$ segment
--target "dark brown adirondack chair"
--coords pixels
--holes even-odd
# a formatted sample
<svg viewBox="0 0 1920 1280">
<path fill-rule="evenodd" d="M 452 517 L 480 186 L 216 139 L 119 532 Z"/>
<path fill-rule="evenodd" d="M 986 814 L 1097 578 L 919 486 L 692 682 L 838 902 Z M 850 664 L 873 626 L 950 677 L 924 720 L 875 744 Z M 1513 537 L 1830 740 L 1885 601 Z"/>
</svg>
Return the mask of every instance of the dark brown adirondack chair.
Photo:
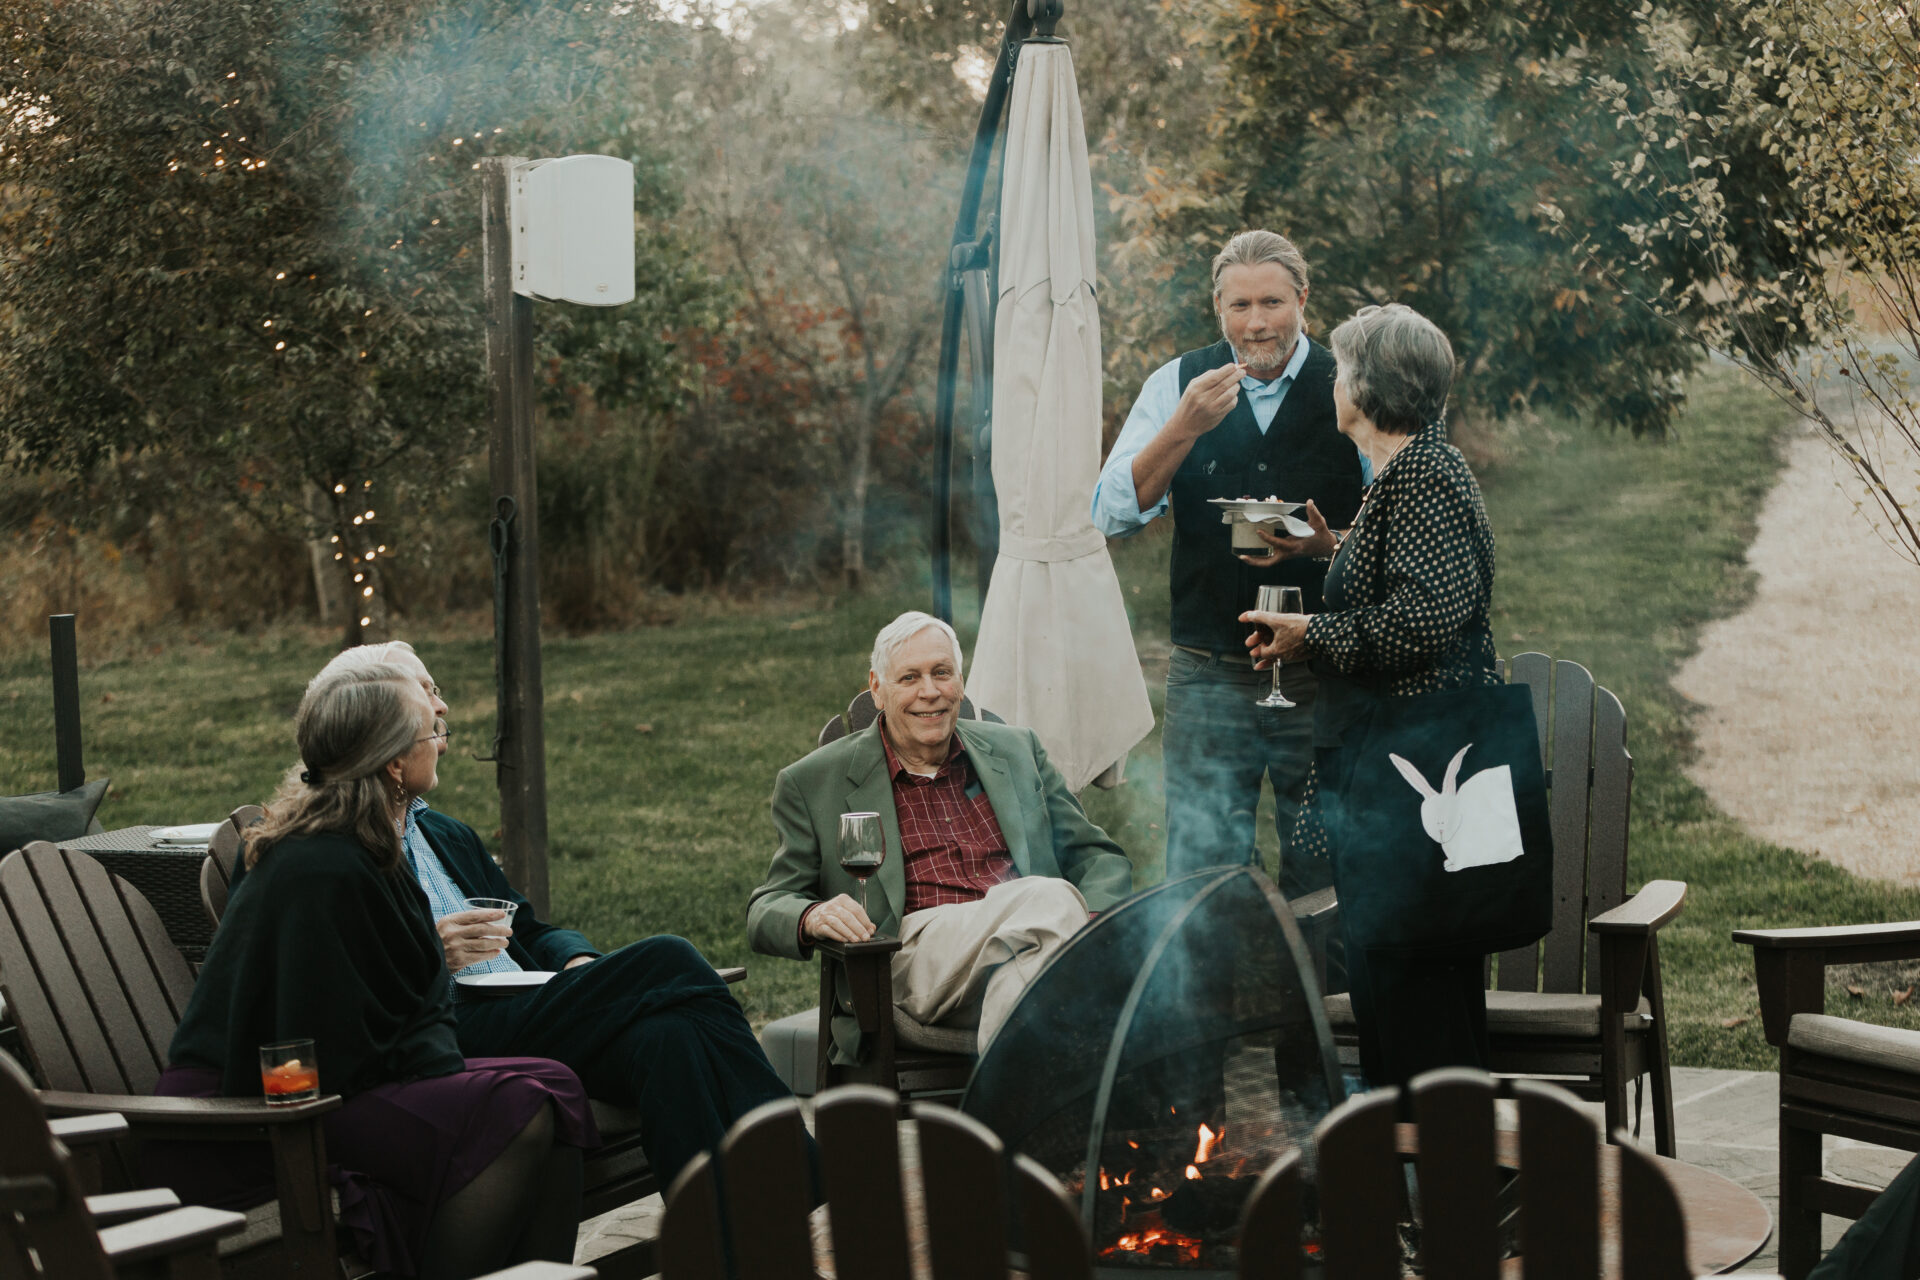
<svg viewBox="0 0 1920 1280">
<path fill-rule="evenodd" d="M 965 1087 L 975 1060 L 976 1038 L 972 1030 L 923 1025 L 899 1011 L 892 1000 L 891 957 L 900 947 L 896 938 L 852 944 L 816 940 L 820 971 L 815 1087 L 821 1089 L 845 1083 L 871 1083 L 905 1096 L 958 1092 Z M 830 1020 L 841 969 L 845 968 L 852 1010 L 867 1041 L 866 1060 L 853 1066 L 830 1063 Z M 869 690 L 860 690 L 842 715 L 835 715 L 823 727 L 816 742 L 819 747 L 870 726 L 879 714 Z M 991 712 L 978 710 L 970 699 L 963 698 L 958 718 L 1005 723 Z"/>
<path fill-rule="evenodd" d="M 1627 746 L 1625 713 L 1616 695 L 1596 685 L 1584 666 L 1528 652 L 1510 660 L 1509 679 L 1530 687 L 1546 765 L 1555 852 L 1553 931 L 1537 945 L 1498 955 L 1487 997 L 1492 1072 L 1549 1077 L 1582 1097 L 1604 1101 L 1608 1134 L 1628 1125 L 1627 1086 L 1644 1076 L 1650 1081 L 1656 1149 L 1663 1157 L 1676 1155 L 1667 1032 L 1657 944 L 1658 931 L 1684 907 L 1686 885 L 1679 881 L 1652 880 L 1627 897 L 1628 822 L 1633 768 Z M 1346 1064 L 1358 1063 L 1351 1001 L 1341 993 L 1328 999 L 1328 1012 Z"/>
<path fill-rule="evenodd" d="M 0 860 L 0 986 L 38 1077 L 46 1086 L 39 1103 L 54 1116 L 116 1111 L 126 1117 L 136 1138 L 271 1142 L 278 1190 L 276 1236 L 227 1258 L 228 1275 L 331 1277 L 341 1273 L 329 1196 L 322 1117 L 340 1105 L 338 1096 L 274 1108 L 256 1100 L 147 1097 L 164 1067 L 167 1047 L 191 991 L 192 974 L 153 910 L 139 892 L 86 856 L 37 842 Z M 138 1175 L 126 1160 L 109 1160 L 106 1179 L 118 1187 L 138 1185 Z"/>
<path fill-rule="evenodd" d="M 788 1099 L 761 1107 L 739 1121 L 714 1155 L 702 1155 L 680 1175 L 668 1197 L 659 1248 L 663 1280 L 725 1280 L 730 1275 L 757 1280 L 816 1280 L 809 1214 L 814 1204 L 800 1105 Z M 911 1180 L 922 1189 L 927 1257 L 934 1280 L 1006 1276 L 1009 1272 L 1009 1198 L 1016 1204 L 1024 1229 L 1022 1270 L 1039 1280 L 1092 1280 L 1088 1239 L 1058 1181 L 1028 1157 L 1015 1157 L 1010 1180 L 1000 1140 L 975 1120 L 948 1108 L 915 1103 L 908 1109 L 918 1128 L 919 1176 Z M 817 1098 L 815 1116 L 824 1198 L 829 1214 L 835 1274 L 839 1280 L 900 1280 L 914 1274 L 899 1144 L 900 1099 L 890 1091 L 855 1084 L 834 1089 Z"/>
<path fill-rule="evenodd" d="M 1735 931 L 1734 941 L 1753 946 L 1764 1033 L 1779 1052 L 1779 1267 L 1786 1280 L 1801 1280 L 1820 1261 L 1822 1213 L 1857 1220 L 1880 1193 L 1824 1176 L 1823 1135 L 1831 1134 L 1909 1151 L 1920 1151 L 1920 1032 L 1878 1026 L 1823 1014 L 1828 966 L 1920 959 L 1920 920 L 1876 925 Z"/>
<path fill-rule="evenodd" d="M 136 1192 L 123 1195 L 87 1196 L 78 1163 L 57 1131 L 64 1123 L 70 1139 L 76 1137 L 71 1122 L 49 1121 L 23 1068 L 0 1053 L 0 1275 L 65 1280 L 108 1280 L 146 1275 L 176 1277 L 180 1280 L 212 1280 L 219 1275 L 216 1241 L 245 1227 L 242 1214 L 202 1208 L 181 1208 L 170 1192 Z M 103 1138 L 127 1133 L 122 1119 L 115 1125 L 96 1124 L 80 1136 Z"/>
<path fill-rule="evenodd" d="M 208 855 L 201 866 L 200 889 L 202 904 L 211 925 L 217 929 L 224 912 L 228 893 L 235 869 L 243 849 L 246 829 L 264 820 L 265 810 L 259 805 L 244 805 L 233 810 L 228 819 L 219 825 L 208 844 Z"/>
<path fill-rule="evenodd" d="M 1411 1083 L 1413 1125 L 1399 1125 L 1399 1090 L 1384 1089 L 1351 1099 L 1330 1113 L 1316 1131 L 1322 1280 L 1397 1280 L 1403 1273 L 1399 1224 L 1407 1214 L 1402 1166 L 1411 1158 L 1417 1170 L 1423 1270 L 1428 1276 L 1499 1276 L 1505 1214 L 1497 1166 L 1516 1163 L 1522 1174 L 1512 1185 L 1519 1213 L 1519 1252 L 1525 1280 L 1597 1280 L 1603 1270 L 1602 1135 L 1570 1096 L 1553 1087 L 1524 1080 L 1511 1085 L 1520 1116 L 1517 1152 L 1504 1151 L 1495 1127 L 1496 1083 L 1481 1072 L 1451 1069 L 1427 1073 Z M 1650 1158 L 1630 1143 L 1617 1146 L 1620 1274 L 1633 1280 L 1689 1280 L 1684 1219 L 1677 1194 Z M 1261 1177 L 1242 1214 L 1240 1280 L 1296 1280 L 1303 1275 L 1301 1241 L 1302 1161 L 1292 1152 Z"/>
</svg>

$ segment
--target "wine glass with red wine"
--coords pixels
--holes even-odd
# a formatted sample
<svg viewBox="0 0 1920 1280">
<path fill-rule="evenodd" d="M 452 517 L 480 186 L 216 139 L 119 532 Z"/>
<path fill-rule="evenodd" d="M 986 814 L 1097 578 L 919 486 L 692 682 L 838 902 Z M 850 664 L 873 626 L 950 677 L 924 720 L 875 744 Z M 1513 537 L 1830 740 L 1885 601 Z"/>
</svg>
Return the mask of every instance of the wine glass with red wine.
<svg viewBox="0 0 1920 1280">
<path fill-rule="evenodd" d="M 1264 612 L 1299 614 L 1304 612 L 1303 597 L 1300 587 L 1295 586 L 1263 585 L 1258 588 L 1255 609 Z M 1280 674 L 1283 663 L 1276 657 L 1271 668 L 1272 678 L 1271 693 L 1256 701 L 1256 706 L 1286 709 L 1296 707 L 1296 703 L 1285 697 L 1281 689 Z M 1272 641 L 1271 629 L 1261 626 L 1257 629 L 1262 633 L 1264 641 Z"/>
<path fill-rule="evenodd" d="M 866 882 L 882 866 L 885 856 L 885 841 L 880 815 L 876 812 L 858 812 L 841 814 L 839 862 L 840 868 L 860 882 L 860 904 L 864 913 L 867 909 Z"/>
</svg>

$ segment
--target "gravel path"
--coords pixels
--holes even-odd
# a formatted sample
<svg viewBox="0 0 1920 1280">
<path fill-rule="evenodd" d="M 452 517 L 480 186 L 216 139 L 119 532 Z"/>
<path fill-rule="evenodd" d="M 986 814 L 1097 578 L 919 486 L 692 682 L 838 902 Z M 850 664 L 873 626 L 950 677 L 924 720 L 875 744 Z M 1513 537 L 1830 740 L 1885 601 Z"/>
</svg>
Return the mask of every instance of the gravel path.
<svg viewBox="0 0 1920 1280">
<path fill-rule="evenodd" d="M 1699 760 L 1687 771 L 1718 805 L 1760 838 L 1825 858 L 1861 876 L 1920 883 L 1920 570 L 1883 544 L 1852 505 L 1852 479 L 1822 442 L 1810 436 L 1792 440 L 1783 477 L 1765 502 L 1747 561 L 1759 575 L 1758 593 L 1748 610 L 1706 628 L 1700 650 L 1678 673 L 1675 688 L 1704 708 L 1697 721 Z"/>
</svg>

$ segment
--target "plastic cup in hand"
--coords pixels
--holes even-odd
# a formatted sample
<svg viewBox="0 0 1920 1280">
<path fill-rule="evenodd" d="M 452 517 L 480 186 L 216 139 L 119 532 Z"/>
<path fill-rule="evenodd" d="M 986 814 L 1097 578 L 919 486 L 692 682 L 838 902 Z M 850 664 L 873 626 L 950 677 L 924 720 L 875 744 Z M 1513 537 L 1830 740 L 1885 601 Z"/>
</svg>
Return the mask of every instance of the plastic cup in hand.
<svg viewBox="0 0 1920 1280">
<path fill-rule="evenodd" d="M 1262 612 L 1298 614 L 1304 612 L 1303 597 L 1300 588 L 1295 586 L 1263 585 L 1258 588 L 1255 609 Z M 1280 676 L 1282 661 L 1277 657 L 1272 660 L 1272 684 L 1270 693 L 1256 701 L 1256 706 L 1285 709 L 1296 707 L 1296 703 L 1286 698 L 1281 689 Z"/>
<path fill-rule="evenodd" d="M 497 910 L 505 913 L 504 919 L 489 923 L 510 931 L 518 903 L 511 900 L 491 898 L 473 897 L 464 900 L 465 908 L 472 910 Z M 509 938 L 504 935 L 493 935 L 502 951 L 506 948 Z"/>
<path fill-rule="evenodd" d="M 317 1060 L 312 1039 L 299 1039 L 260 1046 L 260 1055 L 263 1095 L 268 1105 L 284 1105 L 312 1101 L 319 1096 Z"/>
<path fill-rule="evenodd" d="M 841 814 L 839 866 L 860 883 L 860 905 L 864 913 L 867 909 L 866 896 L 866 882 L 882 866 L 885 856 L 885 839 L 880 816 L 876 811 Z"/>
</svg>

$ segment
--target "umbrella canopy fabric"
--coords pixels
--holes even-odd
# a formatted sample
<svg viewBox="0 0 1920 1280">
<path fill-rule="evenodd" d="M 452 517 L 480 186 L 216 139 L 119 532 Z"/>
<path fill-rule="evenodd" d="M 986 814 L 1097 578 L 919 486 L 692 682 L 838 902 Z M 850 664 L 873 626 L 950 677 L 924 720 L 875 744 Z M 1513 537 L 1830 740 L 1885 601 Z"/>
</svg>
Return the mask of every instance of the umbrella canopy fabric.
<svg viewBox="0 0 1920 1280">
<path fill-rule="evenodd" d="M 995 313 L 992 472 L 1000 510 L 1000 548 L 987 595 L 967 686 L 977 704 L 1035 731 L 1070 788 L 1118 780 L 1126 755 L 1152 728 L 1153 717 L 1118 582 L 1103 537 L 1090 521 L 1091 498 L 1100 467 L 1102 366 L 1095 275 L 1092 197 L 1083 120 L 1069 46 L 1063 43 L 1028 42 L 1020 51 L 1007 136 L 1000 217 L 1000 292 Z"/>
</svg>

